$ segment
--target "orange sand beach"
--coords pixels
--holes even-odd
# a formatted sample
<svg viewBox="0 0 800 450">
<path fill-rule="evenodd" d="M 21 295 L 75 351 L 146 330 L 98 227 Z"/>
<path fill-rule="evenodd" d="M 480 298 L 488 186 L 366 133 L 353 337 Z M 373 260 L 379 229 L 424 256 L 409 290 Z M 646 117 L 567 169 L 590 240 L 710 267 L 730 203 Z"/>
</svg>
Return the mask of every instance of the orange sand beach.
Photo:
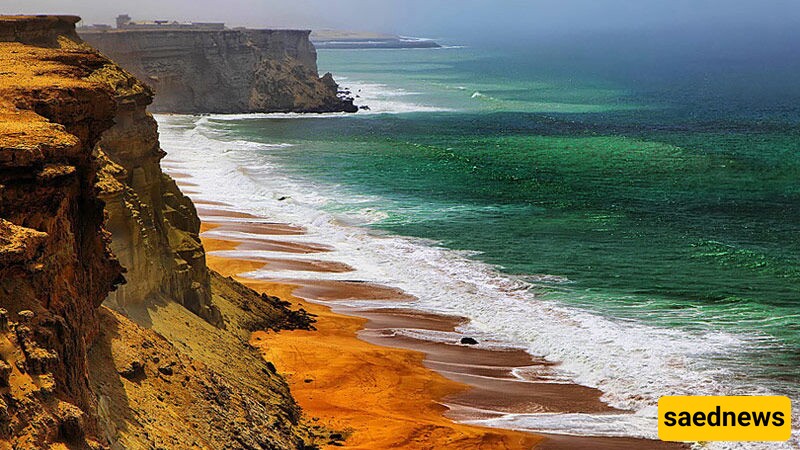
<svg viewBox="0 0 800 450">
<path fill-rule="evenodd" d="M 502 412 L 577 412 L 596 413 L 619 412 L 600 401 L 600 391 L 573 384 L 547 383 L 552 364 L 534 358 L 521 350 L 496 350 L 429 341 L 397 335 L 390 330 L 415 329 L 453 332 L 464 318 L 428 314 L 403 308 L 374 310 L 352 309 L 335 304 L 340 300 L 362 299 L 407 301 L 409 295 L 392 287 L 352 281 L 291 279 L 279 277 L 282 270 L 335 273 L 351 270 L 345 263 L 290 258 L 292 253 L 307 256 L 333 249 L 323 245 L 282 241 L 280 236 L 303 234 L 303 228 L 293 224 L 267 223 L 261 218 L 196 200 L 205 233 L 214 229 L 213 237 L 202 235 L 209 266 L 225 276 L 231 276 L 254 289 L 279 297 L 317 315 L 316 331 L 255 332 L 250 342 L 288 378 L 293 395 L 312 421 L 345 435 L 344 447 L 354 449 L 620 449 L 657 449 L 688 448 L 682 445 L 636 439 L 546 435 L 461 424 L 454 420 L 486 418 Z M 290 254 L 267 258 L 237 259 L 215 255 L 215 251 L 255 249 Z M 261 269 L 274 271 L 276 277 L 265 280 L 247 279 L 240 274 Z M 219 237 L 219 231 L 247 234 L 244 238 Z M 511 373 L 514 368 L 523 368 L 525 381 Z"/>
</svg>

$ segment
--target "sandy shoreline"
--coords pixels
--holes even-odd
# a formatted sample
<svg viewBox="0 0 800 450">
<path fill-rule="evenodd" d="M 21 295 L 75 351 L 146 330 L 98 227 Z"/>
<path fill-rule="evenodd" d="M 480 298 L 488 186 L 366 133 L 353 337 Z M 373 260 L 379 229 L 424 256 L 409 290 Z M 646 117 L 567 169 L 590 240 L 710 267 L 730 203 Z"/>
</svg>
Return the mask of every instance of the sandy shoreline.
<svg viewBox="0 0 800 450">
<path fill-rule="evenodd" d="M 346 448 L 359 449 L 397 448 L 508 449 L 533 448 L 542 439 L 535 435 L 512 431 L 489 429 L 454 423 L 443 415 L 448 410 L 437 400 L 467 390 L 465 386 L 447 379 L 424 367 L 424 355 L 420 352 L 381 347 L 357 338 L 367 319 L 337 313 L 327 306 L 311 302 L 293 294 L 304 287 L 285 282 L 261 281 L 238 277 L 240 281 L 257 290 L 278 296 L 302 307 L 317 316 L 317 331 L 296 331 L 276 333 L 254 332 L 251 341 L 288 379 L 294 396 L 307 414 L 328 428 L 342 431 L 347 435 Z M 208 265 L 225 276 L 237 276 L 244 267 L 253 269 L 253 262 L 229 259 L 213 255 L 214 250 L 232 250 L 242 244 L 236 241 L 204 238 L 204 243 L 209 250 Z M 399 292 L 364 284 L 322 283 L 317 292 L 307 283 L 307 294 L 351 298 L 365 296 L 373 287 L 375 295 L 386 298 Z M 205 222 L 202 229 L 223 228 L 225 224 Z M 265 263 L 254 263 L 260 268 Z"/>
<path fill-rule="evenodd" d="M 523 413 L 545 412 L 622 413 L 602 402 L 598 390 L 570 383 L 549 383 L 553 364 L 533 357 L 521 350 L 488 348 L 459 345 L 456 327 L 466 319 L 425 313 L 402 308 L 362 309 L 336 303 L 345 300 L 407 301 L 414 298 L 396 288 L 351 280 L 310 280 L 280 277 L 281 270 L 313 272 L 317 274 L 347 272 L 351 268 L 339 262 L 309 260 L 306 255 L 334 249 L 324 245 L 294 242 L 291 237 L 303 234 L 303 228 L 293 224 L 276 224 L 251 214 L 220 209 L 228 205 L 197 202 L 203 221 L 203 241 L 208 253 L 208 265 L 226 276 L 233 276 L 257 290 L 284 298 L 318 316 L 317 330 L 274 333 L 254 332 L 251 342 L 288 377 L 294 395 L 307 414 L 330 428 L 347 431 L 346 448 L 493 448 L 594 449 L 687 448 L 681 445 L 638 439 L 547 435 L 466 425 L 452 421 L 496 417 L 502 412 Z M 396 333 L 396 329 L 446 333 L 453 342 L 439 342 Z M 270 257 L 232 258 L 229 252 L 237 250 L 277 252 Z M 274 272 L 274 277 L 258 280 L 239 275 L 262 269 Z"/>
</svg>

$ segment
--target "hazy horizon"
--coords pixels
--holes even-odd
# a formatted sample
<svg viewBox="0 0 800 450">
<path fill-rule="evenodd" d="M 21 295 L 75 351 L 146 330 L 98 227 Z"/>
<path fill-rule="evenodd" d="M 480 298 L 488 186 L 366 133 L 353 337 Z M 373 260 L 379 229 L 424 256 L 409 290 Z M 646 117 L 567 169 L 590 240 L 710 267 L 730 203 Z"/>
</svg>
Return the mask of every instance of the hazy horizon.
<svg viewBox="0 0 800 450">
<path fill-rule="evenodd" d="M 184 21 L 223 21 L 232 26 L 355 30 L 475 41 L 483 38 L 496 41 L 532 37 L 595 34 L 608 34 L 647 31 L 668 35 L 670 30 L 693 35 L 710 35 L 722 40 L 728 36 L 738 38 L 756 29 L 775 35 L 794 35 L 800 27 L 800 2 L 787 0 L 757 1 L 692 0 L 650 1 L 610 0 L 601 2 L 586 0 L 505 1 L 500 8 L 497 1 L 478 0 L 427 2 L 419 0 L 390 1 L 348 0 L 329 2 L 318 0 L 230 0 L 226 2 L 203 0 L 139 0 L 135 2 L 111 2 L 96 0 L 5 0 L 0 8 L 2 14 L 73 14 L 81 16 L 86 24 L 104 23 L 113 24 L 116 15 L 126 13 L 139 20 L 162 19 Z"/>
</svg>

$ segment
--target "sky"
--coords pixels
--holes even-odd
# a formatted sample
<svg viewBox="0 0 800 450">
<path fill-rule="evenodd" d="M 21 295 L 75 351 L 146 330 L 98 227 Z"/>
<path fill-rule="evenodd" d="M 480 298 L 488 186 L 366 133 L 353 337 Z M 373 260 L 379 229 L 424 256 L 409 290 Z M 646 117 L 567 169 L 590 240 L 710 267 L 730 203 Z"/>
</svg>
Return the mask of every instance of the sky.
<svg viewBox="0 0 800 450">
<path fill-rule="evenodd" d="M 0 13 L 66 13 L 81 15 L 86 23 L 112 23 L 118 14 L 127 13 L 135 19 L 171 19 L 185 21 L 223 21 L 232 26 L 297 28 L 326 28 L 381 32 L 428 37 L 468 38 L 474 39 L 478 36 L 497 39 L 573 34 L 627 32 L 641 30 L 688 30 L 705 33 L 756 30 L 776 32 L 800 29 L 800 0 L 494 0 L 115 0 L 1 0 Z"/>
</svg>

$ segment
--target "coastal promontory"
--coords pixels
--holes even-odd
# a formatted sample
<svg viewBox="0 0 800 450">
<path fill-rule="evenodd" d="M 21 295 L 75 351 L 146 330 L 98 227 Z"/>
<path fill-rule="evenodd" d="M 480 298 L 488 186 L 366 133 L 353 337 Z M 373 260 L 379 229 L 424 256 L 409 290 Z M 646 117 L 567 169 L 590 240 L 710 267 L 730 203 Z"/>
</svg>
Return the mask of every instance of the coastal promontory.
<svg viewBox="0 0 800 450">
<path fill-rule="evenodd" d="M 318 73 L 316 49 L 309 39 L 310 30 L 232 29 L 199 24 L 138 26 L 131 22 L 124 22 L 120 28 L 90 28 L 79 30 L 83 39 L 152 87 L 157 94 L 150 108 L 153 112 L 185 113 L 354 112 L 358 110 L 351 99 L 340 94 L 338 85 L 329 73 L 320 77 Z"/>
</svg>

